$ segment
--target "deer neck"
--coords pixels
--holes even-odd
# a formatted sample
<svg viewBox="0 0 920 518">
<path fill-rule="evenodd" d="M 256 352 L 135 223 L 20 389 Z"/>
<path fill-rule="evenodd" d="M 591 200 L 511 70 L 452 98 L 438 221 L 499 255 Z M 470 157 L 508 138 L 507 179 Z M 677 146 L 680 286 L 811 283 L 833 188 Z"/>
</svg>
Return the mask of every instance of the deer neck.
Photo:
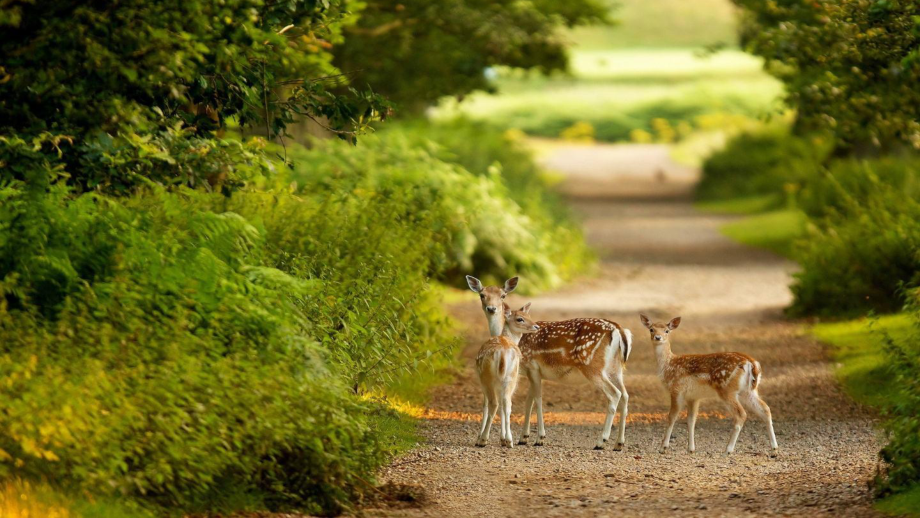
<svg viewBox="0 0 920 518">
<path fill-rule="evenodd" d="M 511 341 L 516 345 L 518 345 L 522 335 L 520 333 L 516 333 L 507 325 L 505 325 L 502 330 L 501 335 Z"/>
<path fill-rule="evenodd" d="M 658 366 L 659 374 L 663 374 L 672 360 L 674 356 L 671 350 L 670 341 L 666 341 L 655 345 L 655 352 Z"/>
<path fill-rule="evenodd" d="M 487 319 L 491 336 L 497 336 L 502 335 L 505 327 L 505 320 L 503 312 L 497 312 L 496 314 L 488 315 L 487 313 Z"/>
</svg>

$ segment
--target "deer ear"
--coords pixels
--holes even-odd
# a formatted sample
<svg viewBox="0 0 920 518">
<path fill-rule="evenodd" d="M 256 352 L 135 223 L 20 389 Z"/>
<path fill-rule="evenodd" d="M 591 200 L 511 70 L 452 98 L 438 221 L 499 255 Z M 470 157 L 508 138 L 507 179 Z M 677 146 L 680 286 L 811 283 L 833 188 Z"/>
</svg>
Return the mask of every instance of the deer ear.
<svg viewBox="0 0 920 518">
<path fill-rule="evenodd" d="M 651 329 L 651 323 L 648 317 L 643 314 L 639 314 L 640 320 L 643 325 L 647 328 Z"/>
<path fill-rule="evenodd" d="M 467 275 L 466 278 L 469 288 L 473 291 L 479 293 L 483 290 L 483 287 L 481 281 L 473 276 Z"/>
<path fill-rule="evenodd" d="M 524 305 L 520 310 L 526 314 L 529 314 L 532 302 L 529 302 L 528 303 Z"/>
<path fill-rule="evenodd" d="M 518 284 L 519 277 L 515 276 L 505 281 L 503 290 L 507 293 L 512 293 Z"/>
<path fill-rule="evenodd" d="M 679 325 L 681 321 L 681 317 L 675 317 L 669 322 L 667 327 L 671 330 L 676 329 Z"/>
<path fill-rule="evenodd" d="M 512 315 L 512 311 L 509 305 L 505 303 L 503 303 L 503 307 L 504 315 L 506 319 L 510 319 Z"/>
</svg>

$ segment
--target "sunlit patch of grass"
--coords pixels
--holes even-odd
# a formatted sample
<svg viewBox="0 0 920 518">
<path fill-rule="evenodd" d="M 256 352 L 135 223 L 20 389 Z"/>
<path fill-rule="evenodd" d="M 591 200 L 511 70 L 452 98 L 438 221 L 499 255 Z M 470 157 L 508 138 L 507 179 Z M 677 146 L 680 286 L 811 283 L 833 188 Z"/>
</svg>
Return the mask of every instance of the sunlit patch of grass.
<svg viewBox="0 0 920 518">
<path fill-rule="evenodd" d="M 891 373 L 886 366 L 887 362 L 883 348 L 884 335 L 891 336 L 895 341 L 910 336 L 912 329 L 912 322 L 909 314 L 899 314 L 872 318 L 864 318 L 842 322 L 817 324 L 810 331 L 819 340 L 832 346 L 832 356 L 838 363 L 836 374 L 842 385 L 851 397 L 862 404 L 883 409 L 895 404 L 898 388 Z"/>
<path fill-rule="evenodd" d="M 665 47 L 686 46 L 701 47 L 718 43 L 734 44 L 737 40 L 737 10 L 730 0 L 617 0 L 612 3 L 612 18 L 618 22 L 612 26 L 581 27 L 569 32 L 568 36 L 581 48 L 618 48 L 644 46 Z"/>
<path fill-rule="evenodd" d="M 907 491 L 896 494 L 879 500 L 876 504 L 877 509 L 887 514 L 898 516 L 908 516 L 915 517 L 920 516 L 920 484 Z"/>
<path fill-rule="evenodd" d="M 762 213 L 778 206 L 781 202 L 779 196 L 772 194 L 735 198 L 724 200 L 698 202 L 694 205 L 700 210 L 722 214 L 750 215 Z"/>
<path fill-rule="evenodd" d="M 474 120 L 485 121 L 500 127 L 520 129 L 530 135 L 555 138 L 575 124 L 590 125 L 599 141 L 627 141 L 633 129 L 653 131 L 653 119 L 665 119 L 675 128 L 681 127 L 692 130 L 711 131 L 722 129 L 707 126 L 699 118 L 721 113 L 724 124 L 736 125 L 738 116 L 754 121 L 776 112 L 782 85 L 762 71 L 759 59 L 737 50 L 724 51 L 705 58 L 691 48 L 663 49 L 578 50 L 572 52 L 572 74 L 547 77 L 513 70 L 501 70 L 496 83 L 499 94 L 475 93 L 459 103 L 446 98 L 437 111 L 437 117 L 451 117 L 460 113 Z"/>
<path fill-rule="evenodd" d="M 784 209 L 753 215 L 725 225 L 720 229 L 723 234 L 730 238 L 747 245 L 766 249 L 788 258 L 792 258 L 794 242 L 804 234 L 807 221 L 805 214 L 800 211 L 792 209 Z"/>
</svg>

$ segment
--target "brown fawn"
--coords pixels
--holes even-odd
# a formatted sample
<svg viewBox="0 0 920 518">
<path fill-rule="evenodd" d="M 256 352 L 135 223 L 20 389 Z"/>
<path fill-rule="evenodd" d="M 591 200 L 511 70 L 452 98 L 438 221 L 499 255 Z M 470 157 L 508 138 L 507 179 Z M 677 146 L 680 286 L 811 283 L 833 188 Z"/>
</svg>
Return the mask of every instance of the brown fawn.
<svg viewBox="0 0 920 518">
<path fill-rule="evenodd" d="M 620 412 L 619 430 L 615 450 L 621 450 L 625 443 L 625 431 L 628 397 L 623 377 L 625 367 L 632 345 L 632 335 L 630 331 L 611 321 L 598 318 L 580 318 L 557 322 L 537 322 L 539 329 L 536 333 L 525 335 L 518 344 L 522 354 L 522 365 L 530 382 L 530 386 L 525 404 L 523 433 L 519 444 L 525 444 L 530 435 L 531 415 L 536 405 L 538 437 L 533 446 L 543 446 L 546 437 L 542 401 L 542 379 L 558 379 L 576 369 L 604 393 L 608 401 L 606 419 L 595 449 L 603 449 L 610 437 L 614 418 L 618 408 Z M 503 287 L 492 286 L 484 287 L 476 277 L 466 276 L 470 289 L 480 294 L 481 303 L 489 324 L 490 332 L 495 336 L 495 329 L 502 329 L 504 314 L 489 308 L 500 307 L 505 296 L 517 286 L 518 278 L 509 279 Z"/>
<path fill-rule="evenodd" d="M 671 352 L 669 333 L 679 327 L 681 317 L 672 318 L 668 323 L 653 323 L 644 315 L 639 314 L 641 322 L 650 332 L 650 337 L 657 357 L 659 377 L 670 394 L 669 421 L 660 451 L 665 452 L 669 446 L 672 431 L 682 409 L 686 406 L 688 410 L 687 420 L 689 440 L 688 449 L 691 453 L 695 451 L 694 432 L 700 401 L 704 399 L 719 398 L 729 406 L 734 422 L 734 427 L 726 448 L 726 453 L 732 453 L 747 416 L 746 409 L 760 418 L 767 425 L 772 451 L 776 452 L 777 446 L 770 409 L 756 392 L 762 378 L 762 371 L 759 362 L 744 353 L 728 352 L 700 355 L 676 355 Z"/>
<path fill-rule="evenodd" d="M 519 376 L 519 368 L 522 355 L 518 345 L 523 334 L 536 332 L 539 328 L 529 316 L 531 303 L 528 303 L 519 310 L 513 311 L 502 303 L 504 319 L 503 329 L 499 336 L 494 336 L 483 344 L 476 359 L 476 369 L 484 395 L 482 426 L 475 446 L 483 447 L 487 444 L 490 430 L 496 411 L 500 411 L 501 433 L 501 446 L 513 448 L 513 438 L 510 425 L 511 413 L 511 399 L 516 388 Z"/>
</svg>

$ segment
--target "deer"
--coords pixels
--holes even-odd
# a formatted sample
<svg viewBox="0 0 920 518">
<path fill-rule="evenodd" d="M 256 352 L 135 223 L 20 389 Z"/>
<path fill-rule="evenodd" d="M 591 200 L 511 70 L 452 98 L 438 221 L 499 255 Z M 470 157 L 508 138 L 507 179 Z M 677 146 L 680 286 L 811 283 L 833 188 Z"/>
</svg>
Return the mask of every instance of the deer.
<svg viewBox="0 0 920 518">
<path fill-rule="evenodd" d="M 511 416 L 511 400 L 518 384 L 520 363 L 522 355 L 518 345 L 523 334 L 537 332 L 539 327 L 529 316 L 531 304 L 527 304 L 515 312 L 502 303 L 504 320 L 502 332 L 499 336 L 493 336 L 482 345 L 476 359 L 476 370 L 484 395 L 482 423 L 476 446 L 483 447 L 487 445 L 491 426 L 496 412 L 500 410 L 501 436 L 500 443 L 502 447 L 513 448 L 513 439 L 510 422 Z"/>
<path fill-rule="evenodd" d="M 760 363 L 749 355 L 736 352 L 726 352 L 707 354 L 676 355 L 672 353 L 669 336 L 681 324 L 681 317 L 676 317 L 665 323 L 652 323 L 647 316 L 640 314 L 640 321 L 649 331 L 652 344 L 655 348 L 659 377 L 670 394 L 670 407 L 667 427 L 660 449 L 662 453 L 667 451 L 673 429 L 682 409 L 687 406 L 688 441 L 688 452 L 695 452 L 694 434 L 700 400 L 718 398 L 727 404 L 733 418 L 734 426 L 725 450 L 726 455 L 733 453 L 738 438 L 749 411 L 761 419 L 767 425 L 771 448 L 771 455 L 775 455 L 778 446 L 775 436 L 770 408 L 759 396 L 757 390 L 762 380 L 762 369 Z"/>
<path fill-rule="evenodd" d="M 632 333 L 613 321 L 599 318 L 578 318 L 557 322 L 538 321 L 539 330 L 535 333 L 524 335 L 518 345 L 522 354 L 521 365 L 530 383 L 524 410 L 524 425 L 519 445 L 526 445 L 530 436 L 532 411 L 536 408 L 538 436 L 533 446 L 544 446 L 546 438 L 543 410 L 542 381 L 546 379 L 559 379 L 576 369 L 604 394 L 607 400 L 607 414 L 595 450 L 604 449 L 610 437 L 616 412 L 621 412 L 615 452 L 625 447 L 625 427 L 628 410 L 628 396 L 623 377 L 632 344 Z M 468 285 L 472 291 L 480 294 L 481 303 L 492 333 L 501 326 L 502 314 L 491 311 L 490 306 L 498 303 L 518 285 L 518 277 L 510 278 L 502 287 L 492 286 L 486 287 L 475 277 L 467 276 Z"/>
</svg>

